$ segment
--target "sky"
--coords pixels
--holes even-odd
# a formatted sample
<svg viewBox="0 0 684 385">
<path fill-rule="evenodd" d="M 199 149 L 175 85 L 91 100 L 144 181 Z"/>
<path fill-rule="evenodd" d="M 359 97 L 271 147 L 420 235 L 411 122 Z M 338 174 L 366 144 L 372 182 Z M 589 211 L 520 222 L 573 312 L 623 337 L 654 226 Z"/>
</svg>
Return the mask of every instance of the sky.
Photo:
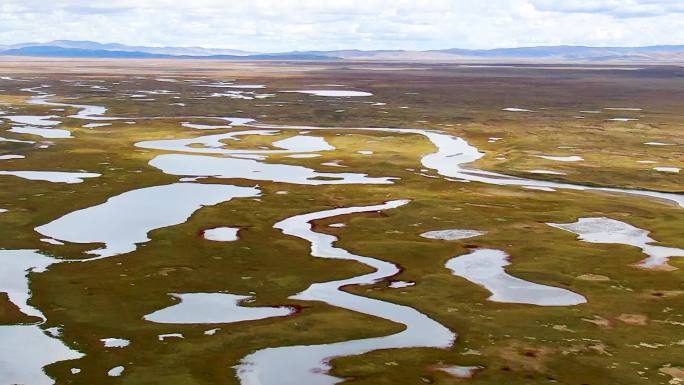
<svg viewBox="0 0 684 385">
<path fill-rule="evenodd" d="M 184 0 L 0 0 L 0 45 L 28 42 L 45 42 L 58 39 L 89 40 L 105 43 L 115 42 L 132 45 L 165 46 L 195 46 L 239 49 L 254 52 L 280 52 L 297 50 L 376 49 L 398 49 L 421 50 L 451 48 L 480 49 L 544 45 L 635 46 L 669 44 L 684 44 L 684 0 Z"/>
</svg>

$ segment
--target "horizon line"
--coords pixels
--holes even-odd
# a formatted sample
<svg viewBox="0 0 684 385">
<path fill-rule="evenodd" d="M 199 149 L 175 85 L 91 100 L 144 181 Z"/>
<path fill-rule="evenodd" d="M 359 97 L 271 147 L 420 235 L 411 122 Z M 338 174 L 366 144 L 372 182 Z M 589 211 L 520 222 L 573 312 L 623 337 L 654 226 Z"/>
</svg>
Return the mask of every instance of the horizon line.
<svg viewBox="0 0 684 385">
<path fill-rule="evenodd" d="M 586 48 L 634 48 L 673 47 L 684 47 L 684 42 L 680 44 L 621 45 L 594 45 L 572 44 L 543 44 L 511 46 L 505 46 L 490 48 L 465 48 L 453 46 L 444 48 L 414 49 L 406 48 L 375 48 L 371 49 L 351 48 L 340 48 L 324 50 L 322 49 L 302 49 L 298 48 L 293 50 L 259 51 L 253 51 L 240 48 L 224 47 L 211 47 L 199 45 L 152 45 L 114 42 L 104 42 L 93 40 L 55 39 L 50 41 L 38 42 L 0 43 L 0 46 L 11 46 L 28 44 L 39 45 L 47 45 L 57 42 L 70 42 L 93 43 L 104 45 L 120 45 L 130 47 L 163 48 L 194 48 L 212 50 L 230 50 L 254 53 L 270 54 L 283 53 L 308 52 L 361 51 L 391 51 L 422 52 L 452 50 L 477 51 L 486 51 L 512 49 L 537 48 L 567 47 Z"/>
</svg>

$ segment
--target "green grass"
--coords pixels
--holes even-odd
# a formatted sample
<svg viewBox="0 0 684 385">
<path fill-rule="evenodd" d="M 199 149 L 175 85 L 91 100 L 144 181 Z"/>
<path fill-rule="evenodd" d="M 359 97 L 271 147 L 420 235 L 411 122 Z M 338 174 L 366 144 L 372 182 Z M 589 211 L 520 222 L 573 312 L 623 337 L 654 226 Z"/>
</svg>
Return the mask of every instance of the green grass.
<svg viewBox="0 0 684 385">
<path fill-rule="evenodd" d="M 676 272 L 647 271 L 630 266 L 645 257 L 636 247 L 583 243 L 572 234 L 547 226 L 545 222 L 571 222 L 582 216 L 607 216 L 652 231 L 652 237 L 667 246 L 684 247 L 684 210 L 666 202 L 618 194 L 561 190 L 549 192 L 428 178 L 406 169 L 421 170 L 420 157 L 435 150 L 422 136 L 352 131 L 313 131 L 338 148 L 318 158 L 300 159 L 272 156 L 270 162 L 297 164 L 328 172 L 356 172 L 401 178 L 394 185 L 310 186 L 258 182 L 263 193 L 259 199 L 241 198 L 197 211 L 186 223 L 152 231 L 149 240 L 132 253 L 87 263 L 54 265 L 46 273 L 31 273 L 32 304 L 47 316 L 45 327 L 62 326 L 65 344 L 86 354 L 79 360 L 55 363 L 45 369 L 61 384 L 237 384 L 233 367 L 244 356 L 258 349 L 299 344 L 317 344 L 388 335 L 402 330 L 399 324 L 322 304 L 287 299 L 313 283 L 346 278 L 369 272 L 367 267 L 351 262 L 310 257 L 308 244 L 271 228 L 275 222 L 294 215 L 341 206 L 376 204 L 391 199 L 412 199 L 411 204 L 384 212 L 330 218 L 316 223 L 316 230 L 339 236 L 338 245 L 355 253 L 393 262 L 404 268 L 397 278 L 417 282 L 413 287 L 389 289 L 386 282 L 346 289 L 356 294 L 414 307 L 460 334 L 452 349 L 398 349 L 333 359 L 333 373 L 353 384 L 455 384 L 465 382 L 434 369 L 440 365 L 479 365 L 485 368 L 467 382 L 475 384 L 665 384 L 671 378 L 659 372 L 664 365 L 681 366 L 682 278 L 683 260 L 671 259 Z M 487 154 L 475 167 L 522 176 L 535 167 L 568 172 L 553 181 L 680 192 L 684 177 L 654 172 L 634 160 L 647 159 L 681 166 L 681 147 L 643 146 L 643 141 L 683 141 L 669 87 L 648 106 L 656 111 L 637 123 L 613 124 L 594 116 L 578 122 L 571 118 L 579 109 L 619 103 L 641 107 L 650 96 L 638 79 L 617 79 L 583 105 L 562 105 L 538 114 L 506 114 L 499 109 L 515 104 L 537 108 L 541 100 L 558 103 L 565 91 L 541 75 L 530 78 L 542 85 L 537 96 L 525 88 L 531 80 L 513 79 L 519 103 L 493 92 L 490 99 L 475 85 L 472 100 L 462 100 L 463 86 L 478 77 L 458 77 L 446 69 L 411 75 L 402 83 L 387 74 L 369 74 L 361 81 L 343 69 L 310 72 L 291 79 L 271 75 L 247 80 L 287 89 L 307 84 L 344 82 L 377 94 L 367 100 L 387 102 L 386 112 L 351 98 L 348 103 L 290 93 L 259 101 L 212 99 L 189 101 L 183 110 L 168 105 L 169 97 L 157 95 L 157 103 L 112 99 L 59 83 L 59 76 L 47 80 L 61 97 L 80 95 L 79 104 L 105 104 L 113 115 L 132 116 L 212 115 L 258 117 L 264 123 L 354 127 L 387 126 L 437 128 L 464 137 Z M 80 258 L 97 244 L 56 246 L 43 243 L 33 228 L 73 211 L 98 204 L 125 191 L 177 181 L 146 164 L 161 152 L 134 148 L 136 141 L 208 135 L 226 131 L 202 131 L 181 127 L 178 119 L 138 120 L 134 126 L 114 121 L 112 126 L 86 130 L 79 119 L 64 119 L 64 127 L 73 131 L 74 139 L 54 140 L 55 145 L 42 150 L 26 144 L 0 143 L 0 154 L 26 154 L 28 158 L 1 162 L 1 169 L 99 172 L 104 176 L 70 185 L 1 177 L 0 207 L 11 210 L 0 215 L 1 248 L 38 249 L 57 257 Z M 443 263 L 476 247 L 500 248 L 512 256 L 508 273 L 533 282 L 567 288 L 585 296 L 589 303 L 570 307 L 545 307 L 490 302 L 487 291 L 450 273 Z M 168 292 L 219 292 L 256 295 L 254 306 L 293 304 L 304 306 L 301 313 L 291 317 L 222 325 L 165 325 L 143 321 L 142 316 L 173 304 Z M 437 241 L 418 237 L 421 232 L 449 228 L 477 229 L 487 234 L 463 241 Z M 207 242 L 198 235 L 202 229 L 223 225 L 243 227 L 239 243 Z M 206 89 L 144 80 L 113 88 L 149 89 L 178 87 L 185 99 Z M 235 148 L 256 148 L 297 133 L 285 129 L 279 136 L 252 136 L 228 144 Z M 49 114 L 48 107 L 23 104 L 16 89 L 0 99 L 18 108 L 12 114 Z M 6 298 L 0 298 L 0 324 L 28 322 Z M 533 157 L 540 154 L 584 156 L 585 162 L 561 163 Z M 122 349 L 102 347 L 100 337 L 130 338 L 131 345 Z M 633 88 L 632 99 L 606 101 L 607 90 L 619 90 Z M 618 319 L 623 314 L 646 315 L 647 325 L 630 325 Z M 256 181 L 209 178 L 202 182 L 254 186 Z M 119 364 L 127 367 L 121 378 L 106 377 L 106 371 Z M 179 332 L 186 338 L 157 341 L 158 334 Z M 319 165 L 337 158 L 350 167 L 343 169 Z M 577 279 L 584 274 L 604 275 L 608 282 Z M 344 229 L 325 226 L 340 220 L 348 224 Z M 496 78 L 487 80 L 508 89 L 513 86 Z M 7 133 L 1 136 L 34 140 L 30 136 Z M 221 327 L 215 336 L 203 335 L 204 330 Z M 371 156 L 357 155 L 358 150 L 374 150 Z M 83 369 L 77 376 L 68 372 L 73 366 Z M 497 143 L 486 142 L 492 136 L 505 138 Z M 207 118 L 193 123 L 219 124 Z M 587 320 L 605 319 L 603 327 Z M 257 105 L 290 102 L 282 107 Z M 417 89 L 420 95 L 404 94 Z"/>
</svg>

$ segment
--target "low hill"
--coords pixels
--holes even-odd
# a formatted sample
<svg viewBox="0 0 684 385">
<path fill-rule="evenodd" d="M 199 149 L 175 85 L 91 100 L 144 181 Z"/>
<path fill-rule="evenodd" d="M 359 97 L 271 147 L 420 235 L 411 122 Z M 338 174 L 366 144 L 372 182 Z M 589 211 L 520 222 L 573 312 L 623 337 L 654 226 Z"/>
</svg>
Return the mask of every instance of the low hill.
<svg viewBox="0 0 684 385">
<path fill-rule="evenodd" d="M 56 40 L 48 43 L 26 43 L 0 47 L 0 55 L 58 57 L 129 58 L 180 58 L 234 60 L 337 60 L 402 61 L 475 62 L 542 63 L 684 63 L 684 45 L 633 47 L 544 46 L 477 50 L 453 48 L 449 49 L 421 51 L 389 50 L 352 50 L 314 51 L 300 51 L 273 53 L 261 53 L 236 50 L 195 47 L 160 47 L 130 46 L 114 43 L 105 44 L 87 41 Z"/>
</svg>

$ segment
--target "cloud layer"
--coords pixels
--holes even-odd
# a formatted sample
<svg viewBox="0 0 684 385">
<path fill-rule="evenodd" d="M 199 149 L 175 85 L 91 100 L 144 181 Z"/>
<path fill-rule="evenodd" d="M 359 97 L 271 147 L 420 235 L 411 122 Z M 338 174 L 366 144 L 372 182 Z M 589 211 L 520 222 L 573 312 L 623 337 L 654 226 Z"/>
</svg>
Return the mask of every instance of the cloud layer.
<svg viewBox="0 0 684 385">
<path fill-rule="evenodd" d="M 380 49 L 487 48 L 563 44 L 605 46 L 631 46 L 669 44 L 684 44 L 684 2 L 680 0 L 353 0 L 197 0 L 188 1 L 168 0 L 3 0 L 0 4 L 0 44 L 61 39 L 115 42 L 134 45 L 219 47 L 268 52 L 297 50 Z"/>
</svg>

